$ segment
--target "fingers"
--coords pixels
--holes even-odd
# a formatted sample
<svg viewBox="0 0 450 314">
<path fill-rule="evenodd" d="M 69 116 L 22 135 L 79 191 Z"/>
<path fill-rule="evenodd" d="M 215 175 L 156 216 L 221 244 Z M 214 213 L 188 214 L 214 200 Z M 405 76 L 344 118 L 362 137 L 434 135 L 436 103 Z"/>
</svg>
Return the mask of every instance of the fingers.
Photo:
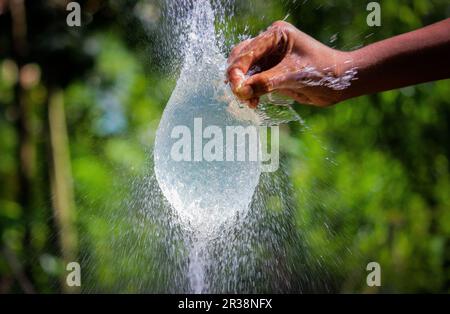
<svg viewBox="0 0 450 314">
<path fill-rule="evenodd" d="M 237 56 L 239 56 L 242 51 L 252 40 L 252 38 L 240 42 L 239 44 L 238 44 L 232 49 L 228 58 L 228 64 L 231 64 L 235 60 Z"/>
<path fill-rule="evenodd" d="M 290 78 L 290 68 L 285 60 L 280 63 L 276 66 L 268 70 L 251 76 L 243 82 L 242 89 L 243 91 L 251 90 L 251 95 L 245 95 L 243 96 L 258 97 L 275 90 L 288 87 L 289 83 L 287 80 Z"/>
<path fill-rule="evenodd" d="M 243 99 L 249 99 L 253 97 L 253 92 L 249 86 L 244 86 L 245 76 L 250 68 L 265 56 L 279 49 L 283 49 L 287 40 L 286 34 L 279 28 L 275 27 L 271 27 L 271 28 L 253 39 L 236 47 L 232 52 L 230 60 L 230 64 L 227 71 L 227 75 L 234 93 L 239 97 Z"/>
<path fill-rule="evenodd" d="M 281 63 L 274 67 L 266 71 L 254 75 L 245 80 L 242 86 L 241 91 L 251 90 L 251 93 L 248 94 L 248 98 L 241 98 L 246 100 L 247 105 L 251 108 L 255 109 L 259 103 L 259 96 L 277 90 L 287 84 L 284 80 L 289 77 L 290 72 L 285 62 L 281 62 Z M 288 95 L 291 97 L 293 95 Z"/>
</svg>

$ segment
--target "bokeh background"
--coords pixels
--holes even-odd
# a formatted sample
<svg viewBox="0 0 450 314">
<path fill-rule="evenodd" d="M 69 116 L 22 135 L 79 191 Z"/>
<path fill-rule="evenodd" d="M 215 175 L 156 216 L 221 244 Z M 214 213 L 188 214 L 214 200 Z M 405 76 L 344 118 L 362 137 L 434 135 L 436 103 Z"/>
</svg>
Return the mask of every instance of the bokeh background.
<svg viewBox="0 0 450 314">
<path fill-rule="evenodd" d="M 167 56 L 159 51 L 165 40 L 161 36 L 163 1 L 143 0 L 79 1 L 83 12 L 81 27 L 67 27 L 66 1 L 0 0 L 0 293 L 68 292 L 64 283 L 66 262 L 82 259 L 92 266 L 87 280 L 91 288 L 85 291 L 107 292 L 164 291 L 157 283 L 165 280 L 151 264 L 161 265 L 165 255 L 150 248 L 146 256 L 138 259 L 147 285 L 135 287 L 132 280 L 124 282 L 124 277 L 136 277 L 136 267 L 126 255 L 121 262 L 104 244 L 117 235 L 133 228 L 124 223 L 115 226 L 114 214 L 127 215 L 122 206 L 114 206 L 133 194 L 131 182 L 149 171 L 153 141 L 160 117 L 176 81 L 176 68 L 168 68 Z M 445 80 L 357 98 L 327 109 L 295 105 L 295 109 L 305 121 L 307 131 L 294 124 L 284 127 L 282 151 L 294 192 L 296 225 L 309 244 L 309 250 L 317 250 L 323 271 L 336 275 L 326 292 L 450 292 L 450 206 L 449 155 L 450 81 Z M 276 20 L 285 19 L 324 43 L 340 49 L 349 50 L 444 19 L 450 15 L 450 6 L 447 0 L 381 1 L 382 27 L 369 27 L 366 23 L 366 1 L 335 0 L 259 1 L 237 0 L 234 4 L 229 43 L 238 41 L 238 34 L 255 35 Z M 375 260 L 382 266 L 382 287 L 367 287 L 365 264 Z M 123 245 L 133 246 L 135 242 L 131 235 Z M 117 262 L 122 277 L 117 276 Z"/>
</svg>

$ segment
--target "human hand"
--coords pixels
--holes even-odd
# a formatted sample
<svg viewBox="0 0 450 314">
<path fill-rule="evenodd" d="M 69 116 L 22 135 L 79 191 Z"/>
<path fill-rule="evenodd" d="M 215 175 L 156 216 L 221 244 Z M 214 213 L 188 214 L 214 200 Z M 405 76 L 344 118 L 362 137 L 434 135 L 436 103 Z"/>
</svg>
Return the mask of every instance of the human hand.
<svg viewBox="0 0 450 314">
<path fill-rule="evenodd" d="M 233 92 L 238 98 L 247 102 L 252 109 L 257 106 L 261 95 L 275 91 L 292 98 L 302 104 L 314 105 L 322 107 L 332 105 L 346 98 L 342 90 L 348 87 L 354 75 L 351 65 L 349 53 L 333 49 L 326 46 L 284 21 L 277 21 L 264 32 L 252 39 L 245 40 L 232 49 L 228 61 L 227 77 Z"/>
</svg>

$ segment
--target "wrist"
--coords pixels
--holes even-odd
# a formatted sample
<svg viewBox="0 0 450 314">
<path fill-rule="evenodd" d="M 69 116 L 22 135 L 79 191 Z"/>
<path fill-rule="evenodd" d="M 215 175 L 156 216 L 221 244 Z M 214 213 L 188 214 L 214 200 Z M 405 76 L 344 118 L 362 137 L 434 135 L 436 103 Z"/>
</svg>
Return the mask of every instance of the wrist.
<svg viewBox="0 0 450 314">
<path fill-rule="evenodd" d="M 337 69 L 337 78 L 340 78 L 342 85 L 348 85 L 344 88 L 336 91 L 338 100 L 339 102 L 347 100 L 361 95 L 361 88 L 364 84 L 364 66 L 361 61 L 365 52 L 361 48 L 353 51 L 339 51 L 339 59 Z"/>
<path fill-rule="evenodd" d="M 338 103 L 354 97 L 356 96 L 356 82 L 358 78 L 358 71 L 354 51 L 342 51 L 336 50 L 334 54 L 334 58 L 335 70 L 334 76 L 337 82 L 334 86 L 330 86 L 331 92 L 335 101 L 333 103 Z"/>
</svg>

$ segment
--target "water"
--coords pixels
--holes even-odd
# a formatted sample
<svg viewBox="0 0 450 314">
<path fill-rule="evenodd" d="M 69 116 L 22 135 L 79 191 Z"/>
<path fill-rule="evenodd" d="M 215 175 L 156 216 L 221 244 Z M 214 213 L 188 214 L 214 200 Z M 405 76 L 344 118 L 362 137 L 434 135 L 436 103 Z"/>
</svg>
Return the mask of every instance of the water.
<svg viewBox="0 0 450 314">
<path fill-rule="evenodd" d="M 220 66 L 225 64 L 225 59 L 213 49 L 192 59 L 188 58 L 176 86 L 166 107 L 156 135 L 154 155 L 156 177 L 163 192 L 182 219 L 196 230 L 201 229 L 202 234 L 211 232 L 238 212 L 243 213 L 247 209 L 259 179 L 260 169 L 258 161 L 225 161 L 225 149 L 240 149 L 236 140 L 234 147 L 224 147 L 222 153 L 217 155 L 217 160 L 207 160 L 205 143 L 209 140 L 204 137 L 204 130 L 210 126 L 216 127 L 223 136 L 221 143 L 226 141 L 226 126 L 237 126 L 246 127 L 252 124 L 248 121 L 236 119 L 229 111 L 229 103 L 233 101 L 233 97 L 223 83 L 223 70 Z M 173 152 L 174 146 L 181 137 L 173 138 L 173 129 L 178 126 L 187 126 L 186 138 L 189 142 L 185 149 L 189 150 L 185 161 L 174 160 Z M 202 6 L 202 10 L 207 10 L 207 6 Z"/>
<path fill-rule="evenodd" d="M 258 161 L 228 161 L 224 160 L 212 161 L 206 160 L 204 146 L 197 140 L 204 141 L 202 131 L 210 126 L 214 126 L 225 136 L 227 126 L 237 126 L 246 127 L 252 124 L 248 121 L 236 119 L 227 109 L 229 105 L 222 78 L 219 74 L 224 72 L 213 64 L 202 59 L 183 69 L 181 76 L 164 112 L 156 137 L 154 153 L 155 172 L 160 188 L 177 213 L 186 232 L 190 233 L 194 240 L 190 248 L 190 256 L 189 272 L 191 287 L 194 292 L 204 292 L 206 287 L 204 270 L 207 258 L 205 250 L 212 238 L 216 236 L 219 229 L 227 226 L 237 214 L 245 216 L 253 196 L 254 190 L 258 183 L 261 170 Z M 188 139 L 190 148 L 188 161 L 177 161 L 171 156 L 174 143 L 178 140 L 170 137 L 175 126 L 186 126 L 192 138 Z M 236 141 L 232 148 L 236 151 L 241 149 Z M 223 158 L 226 152 L 224 147 L 223 155 L 217 156 Z M 218 64 L 225 63 L 218 58 Z M 221 82 L 224 87 L 219 87 Z"/>
<path fill-rule="evenodd" d="M 188 274 L 192 291 L 198 293 L 208 291 L 210 284 L 206 278 L 206 270 L 213 262 L 209 250 L 222 231 L 228 229 L 237 224 L 237 219 L 245 219 L 260 178 L 261 169 L 259 160 L 224 160 L 228 150 L 236 151 L 245 150 L 245 156 L 250 156 L 251 145 L 244 146 L 235 141 L 233 145 L 221 145 L 223 149 L 217 160 L 209 160 L 205 159 L 204 130 L 209 127 L 213 127 L 227 138 L 221 138 L 221 143 L 229 142 L 227 127 L 253 127 L 257 138 L 259 134 L 257 125 L 271 125 L 293 120 L 299 118 L 289 106 L 273 108 L 267 103 L 257 111 L 248 108 L 236 100 L 224 82 L 225 78 L 226 60 L 219 47 L 214 25 L 216 18 L 215 12 L 208 1 L 196 1 L 186 18 L 190 20 L 185 47 L 184 63 L 175 88 L 163 113 L 156 136 L 154 151 L 155 174 L 160 188 L 179 218 L 183 228 L 190 236 L 192 240 L 189 246 L 189 261 Z M 179 148 L 178 152 L 183 151 L 182 160 L 174 156 L 174 147 L 182 136 L 188 136 L 187 144 Z M 181 126 L 185 128 L 183 132 L 172 132 Z"/>
</svg>

